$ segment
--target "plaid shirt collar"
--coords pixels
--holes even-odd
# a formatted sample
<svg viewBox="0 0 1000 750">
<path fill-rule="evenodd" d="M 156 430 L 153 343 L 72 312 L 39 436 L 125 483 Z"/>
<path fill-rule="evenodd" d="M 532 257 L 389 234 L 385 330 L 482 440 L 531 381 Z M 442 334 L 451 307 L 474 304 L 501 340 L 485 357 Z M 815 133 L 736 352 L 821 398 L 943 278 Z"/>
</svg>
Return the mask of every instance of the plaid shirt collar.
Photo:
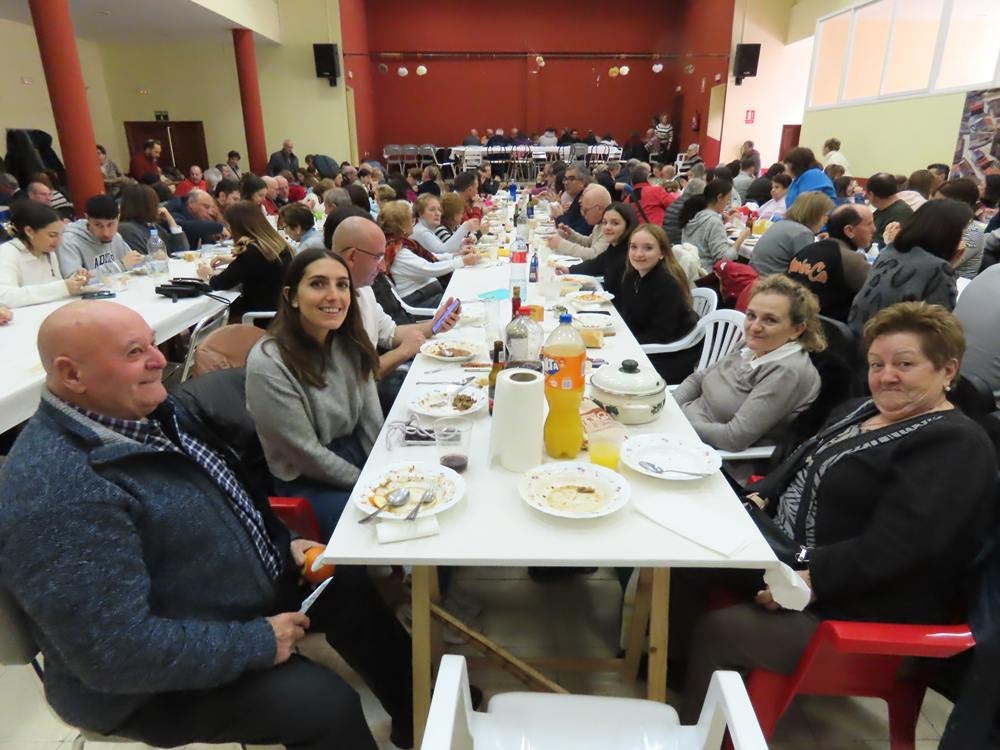
<svg viewBox="0 0 1000 750">
<path fill-rule="evenodd" d="M 89 419 L 131 440 L 163 449 L 181 450 L 180 446 L 171 438 L 163 428 L 160 421 L 154 418 L 146 418 L 139 420 L 134 420 L 107 416 L 64 401 L 69 406 Z M 156 411 L 165 410 L 167 416 L 171 420 L 174 434 L 178 433 L 175 414 L 168 401 L 164 401 Z"/>
</svg>

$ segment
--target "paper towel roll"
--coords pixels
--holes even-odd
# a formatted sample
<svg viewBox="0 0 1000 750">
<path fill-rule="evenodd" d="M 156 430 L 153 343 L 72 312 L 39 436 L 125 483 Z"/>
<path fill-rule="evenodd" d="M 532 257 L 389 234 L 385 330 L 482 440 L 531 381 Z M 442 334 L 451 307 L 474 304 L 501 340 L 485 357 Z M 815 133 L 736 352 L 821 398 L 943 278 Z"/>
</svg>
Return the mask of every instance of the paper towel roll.
<svg viewBox="0 0 1000 750">
<path fill-rule="evenodd" d="M 498 463 L 504 468 L 514 472 L 524 472 L 542 463 L 544 417 L 545 413 L 544 381 L 541 373 L 531 370 L 514 368 L 502 371 L 497 378 L 490 436 L 490 465 Z"/>
</svg>

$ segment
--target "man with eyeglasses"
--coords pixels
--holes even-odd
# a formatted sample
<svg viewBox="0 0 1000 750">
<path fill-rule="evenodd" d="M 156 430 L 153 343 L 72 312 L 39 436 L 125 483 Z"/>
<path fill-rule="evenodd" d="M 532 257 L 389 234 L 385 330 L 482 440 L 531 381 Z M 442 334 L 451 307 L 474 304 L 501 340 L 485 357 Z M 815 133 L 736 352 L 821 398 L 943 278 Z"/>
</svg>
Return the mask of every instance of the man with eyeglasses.
<svg viewBox="0 0 1000 750">
<path fill-rule="evenodd" d="M 602 185 L 593 182 L 585 188 L 580 199 L 581 213 L 588 225 L 593 227 L 588 234 L 577 233 L 565 224 L 558 227 L 558 234 L 551 236 L 548 240 L 549 248 L 555 252 L 584 259 L 589 259 L 601 254 L 607 249 L 608 243 L 600 229 L 604 213 L 612 202 L 611 193 Z"/>
<path fill-rule="evenodd" d="M 397 325 L 378 303 L 371 285 L 379 272 L 385 249 L 385 237 L 381 229 L 371 219 L 360 216 L 350 216 L 339 223 L 333 234 L 331 242 L 332 249 L 343 257 L 348 266 L 356 291 L 364 328 L 380 353 L 380 372 L 382 377 L 414 357 L 425 341 L 433 335 L 432 328 L 453 300 L 447 299 L 431 320 L 405 325 Z M 458 323 L 461 309 L 459 305 L 443 323 L 438 332 L 448 331 Z"/>
<path fill-rule="evenodd" d="M 566 225 L 572 230 L 582 235 L 588 234 L 591 230 L 591 226 L 583 216 L 581 208 L 581 197 L 584 190 L 590 181 L 590 176 L 586 167 L 582 164 L 574 164 L 567 167 L 563 180 L 565 190 L 572 199 L 570 207 L 561 215 L 556 216 L 555 221 L 556 225 Z"/>
</svg>

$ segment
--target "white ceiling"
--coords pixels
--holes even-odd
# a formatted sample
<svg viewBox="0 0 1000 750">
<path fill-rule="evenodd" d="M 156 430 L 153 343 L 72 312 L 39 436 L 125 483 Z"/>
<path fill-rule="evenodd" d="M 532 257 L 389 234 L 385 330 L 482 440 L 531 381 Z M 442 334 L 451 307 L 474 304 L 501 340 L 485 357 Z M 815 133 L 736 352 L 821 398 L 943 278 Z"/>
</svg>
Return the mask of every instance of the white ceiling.
<svg viewBox="0 0 1000 750">
<path fill-rule="evenodd" d="M 189 39 L 221 41 L 231 41 L 231 29 L 240 25 L 190 0 L 68 0 L 76 35 L 87 39 L 135 42 Z M 28 0 L 0 0 L 0 17 L 31 25 L 32 21 Z M 255 35 L 258 41 L 268 41 L 259 35 Z"/>
</svg>

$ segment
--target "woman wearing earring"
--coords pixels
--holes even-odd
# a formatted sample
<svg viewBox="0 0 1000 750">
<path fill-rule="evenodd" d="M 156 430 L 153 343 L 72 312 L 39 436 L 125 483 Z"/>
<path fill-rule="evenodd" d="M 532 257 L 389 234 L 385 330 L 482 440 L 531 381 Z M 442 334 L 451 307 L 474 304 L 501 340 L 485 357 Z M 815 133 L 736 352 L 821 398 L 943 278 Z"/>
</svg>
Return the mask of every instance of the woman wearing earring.
<svg viewBox="0 0 1000 750">
<path fill-rule="evenodd" d="M 740 451 L 760 441 L 773 442 L 790 423 L 817 398 L 820 388 L 819 375 L 808 353 L 825 349 L 826 343 L 818 316 L 819 304 L 816 295 L 781 273 L 760 278 L 754 285 L 744 321 L 745 346 L 724 357 L 708 369 L 691 374 L 672 394 L 702 441 L 720 450 Z"/>
<path fill-rule="evenodd" d="M 948 623 L 964 605 L 970 566 L 994 524 L 996 454 L 984 430 L 951 404 L 946 396 L 959 369 L 965 346 L 961 323 L 942 306 L 910 301 L 883 309 L 867 322 L 864 333 L 871 398 L 847 407 L 773 472 L 752 487 L 748 499 L 767 511 L 798 553 L 799 573 L 812 590 L 812 601 L 803 612 L 781 610 L 764 585 L 751 586 L 745 603 L 707 613 L 695 626 L 681 716 L 682 723 L 696 719 L 713 670 L 762 668 L 791 675 L 819 623 L 824 619 L 906 623 Z"/>
<path fill-rule="evenodd" d="M 378 375 L 378 356 L 365 331 L 347 265 L 339 255 L 326 249 L 307 249 L 298 254 L 287 269 L 276 316 L 266 335 L 251 351 L 247 361 L 246 397 L 278 494 L 309 498 L 325 539 L 332 533 L 376 438 L 383 420 L 375 382 Z"/>
<path fill-rule="evenodd" d="M 696 324 L 698 317 L 692 308 L 692 297 L 688 280 L 682 268 L 674 257 L 665 232 L 659 225 L 641 224 L 630 234 L 627 265 L 620 289 L 613 301 L 632 333 L 640 343 L 670 343 L 687 335 Z M 692 373 L 701 351 L 700 345 L 680 352 L 650 355 L 650 361 L 667 383 L 679 383 Z"/>
</svg>

